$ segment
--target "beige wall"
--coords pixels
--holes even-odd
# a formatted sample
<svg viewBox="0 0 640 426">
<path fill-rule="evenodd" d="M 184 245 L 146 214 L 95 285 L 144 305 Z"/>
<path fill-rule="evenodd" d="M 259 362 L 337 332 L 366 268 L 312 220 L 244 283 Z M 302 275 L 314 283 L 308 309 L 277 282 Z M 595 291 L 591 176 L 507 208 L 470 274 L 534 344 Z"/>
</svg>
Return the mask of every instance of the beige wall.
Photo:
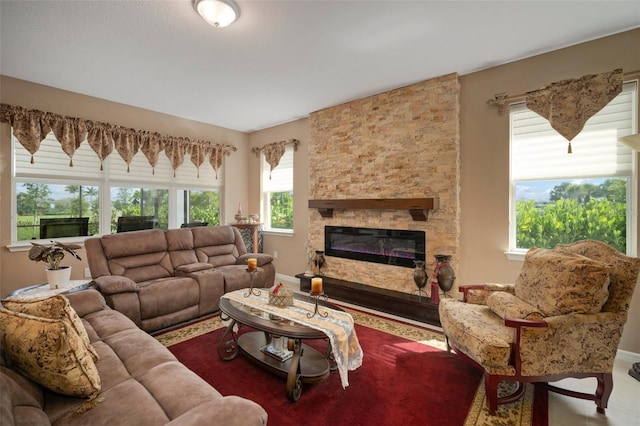
<svg viewBox="0 0 640 426">
<path fill-rule="evenodd" d="M 640 30 L 635 30 L 475 73 L 461 77 L 461 195 L 462 211 L 461 238 L 462 262 L 458 273 L 461 282 L 476 283 L 489 281 L 500 282 L 514 282 L 522 262 L 507 260 L 504 254 L 508 247 L 509 199 L 509 123 L 508 114 L 499 116 L 495 107 L 487 106 L 486 101 L 496 94 L 505 92 L 511 95 L 519 95 L 554 81 L 621 68 L 626 72 L 640 70 L 640 57 L 638 49 L 640 45 Z M 640 289 L 636 290 L 629 317 L 620 347 L 640 354 Z M 633 216 L 637 222 L 638 216 L 636 211 Z"/>
<path fill-rule="evenodd" d="M 233 221 L 235 210 L 239 202 L 248 203 L 247 191 L 249 179 L 247 172 L 248 144 L 248 136 L 244 133 L 95 98 L 11 78 L 0 75 L 0 102 L 69 116 L 95 120 L 143 130 L 155 131 L 165 135 L 182 136 L 202 139 L 235 146 L 238 150 L 225 159 L 225 177 L 226 185 L 223 197 L 223 222 Z M 28 285 L 46 282 L 44 264 L 36 264 L 28 259 L 26 251 L 10 253 L 6 247 L 11 241 L 11 161 L 10 127 L 8 123 L 0 123 L 0 294 L 4 296 L 9 292 Z M 86 265 L 84 249 L 79 252 L 84 261 L 78 261 L 69 257 L 65 258 L 65 264 L 72 266 L 72 279 L 82 279 Z"/>
<path fill-rule="evenodd" d="M 637 53 L 640 42 L 640 30 L 635 30 L 460 77 L 461 87 L 461 214 L 460 264 L 457 273 L 459 283 L 500 282 L 514 282 L 522 262 L 507 260 L 504 254 L 508 244 L 508 117 L 498 115 L 495 109 L 486 105 L 486 100 L 498 93 L 521 94 L 550 82 L 622 67 L 626 72 L 640 70 L 640 57 Z M 295 213 L 293 237 L 265 235 L 265 252 L 279 251 L 276 266 L 278 274 L 292 275 L 305 270 L 304 245 L 308 235 L 308 213 L 307 202 L 309 190 L 308 171 L 308 120 L 304 119 L 247 135 L 207 125 L 2 77 L 0 81 L 0 101 L 59 113 L 104 121 L 171 134 L 205 138 L 236 145 L 240 150 L 227 159 L 227 187 L 225 195 L 225 212 L 227 220 L 231 219 L 239 201 L 254 211 L 259 208 L 259 163 L 256 156 L 248 153 L 248 147 L 296 137 L 301 143 L 295 155 L 294 177 Z M 1 246 L 0 279 L 0 294 L 44 279 L 44 273 L 26 258 L 26 253 L 8 254 L 5 247 L 10 241 L 10 179 L 9 170 L 8 125 L 3 123 L 0 127 L 0 242 Z M 640 353 L 640 289 L 635 294 L 620 349 Z"/>
<path fill-rule="evenodd" d="M 268 234 L 263 235 L 263 252 L 274 255 L 274 250 L 278 250 L 278 257 L 274 262 L 277 273 L 292 276 L 305 271 L 306 267 L 305 252 L 304 248 L 308 237 L 308 215 L 307 202 L 309 198 L 308 176 L 309 154 L 309 132 L 307 119 L 299 120 L 250 134 L 249 141 L 251 147 L 261 147 L 266 144 L 283 140 L 296 139 L 301 142 L 294 153 L 294 235 Z M 252 154 L 249 159 L 249 178 L 251 183 L 249 191 L 249 207 L 251 212 L 260 212 L 260 157 Z"/>
<path fill-rule="evenodd" d="M 606 71 L 621 67 L 627 72 L 640 70 L 640 57 L 637 53 L 640 42 L 640 30 L 635 30 L 460 77 L 461 89 L 461 211 L 460 265 L 457 271 L 457 283 L 464 284 L 487 282 L 514 282 L 522 265 L 521 261 L 509 261 L 504 254 L 508 247 L 509 199 L 509 142 L 508 115 L 499 116 L 495 108 L 485 102 L 495 94 L 505 92 L 515 95 L 538 88 L 553 81 Z M 266 238 L 270 250 L 278 250 L 280 258 L 278 272 L 290 275 L 301 272 L 306 268 L 302 254 L 307 229 L 303 237 L 292 240 Z M 635 293 L 620 348 L 640 354 L 640 287 Z M 295 137 L 285 125 L 250 134 L 251 145 Z M 304 199 L 302 214 L 299 210 L 301 195 L 297 188 L 309 186 L 308 175 L 301 172 L 296 156 L 296 220 L 309 212 Z M 308 127 L 307 120 L 295 121 L 296 129 Z M 250 182 L 254 186 L 260 184 L 257 173 Z M 632 217 L 638 219 L 637 211 Z M 301 134 L 309 130 L 300 129 Z"/>
</svg>

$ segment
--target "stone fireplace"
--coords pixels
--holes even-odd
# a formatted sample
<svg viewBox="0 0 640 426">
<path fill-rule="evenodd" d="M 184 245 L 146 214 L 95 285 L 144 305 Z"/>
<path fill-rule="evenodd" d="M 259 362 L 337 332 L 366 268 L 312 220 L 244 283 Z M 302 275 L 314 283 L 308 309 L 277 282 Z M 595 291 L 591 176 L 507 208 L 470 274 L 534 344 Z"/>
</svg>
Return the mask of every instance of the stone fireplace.
<svg viewBox="0 0 640 426">
<path fill-rule="evenodd" d="M 419 232 L 427 235 L 425 255 L 430 276 L 435 266 L 434 255 L 442 253 L 451 255 L 454 270 L 459 260 L 460 203 L 459 198 L 459 102 L 460 88 L 457 74 L 452 74 L 315 112 L 310 115 L 309 174 L 310 200 L 397 199 L 420 199 L 429 198 L 437 200 L 436 206 L 428 214 L 427 220 L 415 220 L 407 209 L 336 208 L 330 217 L 323 217 L 318 209 L 309 209 L 309 239 L 315 250 L 325 249 L 325 227 L 355 227 Z M 383 264 L 326 255 L 322 274 L 338 279 L 410 294 L 416 289 L 411 268 L 390 263 Z"/>
</svg>

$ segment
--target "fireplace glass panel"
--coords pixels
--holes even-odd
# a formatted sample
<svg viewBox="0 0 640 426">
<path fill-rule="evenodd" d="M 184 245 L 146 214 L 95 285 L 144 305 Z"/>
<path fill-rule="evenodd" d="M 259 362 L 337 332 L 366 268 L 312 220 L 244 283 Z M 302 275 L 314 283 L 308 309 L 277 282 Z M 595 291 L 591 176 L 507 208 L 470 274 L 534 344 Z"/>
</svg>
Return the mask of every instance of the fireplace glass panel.
<svg viewBox="0 0 640 426">
<path fill-rule="evenodd" d="M 325 226 L 325 255 L 363 261 L 407 267 L 414 267 L 414 260 L 425 260 L 425 251 L 426 239 L 424 231 L 395 230 L 371 228 Z"/>
</svg>

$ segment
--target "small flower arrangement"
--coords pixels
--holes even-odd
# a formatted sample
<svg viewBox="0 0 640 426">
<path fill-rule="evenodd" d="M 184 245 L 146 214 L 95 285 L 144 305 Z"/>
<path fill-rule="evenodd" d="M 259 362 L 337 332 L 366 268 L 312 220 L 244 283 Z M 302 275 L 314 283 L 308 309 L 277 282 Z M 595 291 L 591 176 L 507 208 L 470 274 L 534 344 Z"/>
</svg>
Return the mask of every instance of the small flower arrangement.
<svg viewBox="0 0 640 426">
<path fill-rule="evenodd" d="M 38 262 L 40 261 L 48 263 L 50 270 L 56 270 L 60 269 L 60 263 L 65 256 L 65 252 L 71 254 L 75 259 L 82 260 L 75 250 L 80 249 L 81 246 L 74 244 L 65 244 L 51 240 L 51 245 L 47 246 L 32 242 L 32 246 L 29 252 L 29 259 Z"/>
</svg>

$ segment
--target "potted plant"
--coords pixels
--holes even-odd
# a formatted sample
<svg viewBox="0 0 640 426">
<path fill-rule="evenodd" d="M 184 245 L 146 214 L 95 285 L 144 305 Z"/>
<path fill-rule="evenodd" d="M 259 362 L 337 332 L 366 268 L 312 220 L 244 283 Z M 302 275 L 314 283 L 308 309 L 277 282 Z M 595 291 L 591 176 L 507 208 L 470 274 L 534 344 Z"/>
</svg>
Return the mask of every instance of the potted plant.
<svg viewBox="0 0 640 426">
<path fill-rule="evenodd" d="M 29 252 L 29 260 L 47 262 L 49 267 L 46 269 L 47 279 L 51 289 L 63 287 L 69 283 L 71 274 L 71 266 L 60 266 L 61 261 L 65 257 L 65 253 L 68 253 L 78 260 L 82 260 L 75 250 L 82 247 L 75 244 L 65 244 L 51 240 L 51 245 L 44 245 L 32 242 L 32 246 Z"/>
</svg>

